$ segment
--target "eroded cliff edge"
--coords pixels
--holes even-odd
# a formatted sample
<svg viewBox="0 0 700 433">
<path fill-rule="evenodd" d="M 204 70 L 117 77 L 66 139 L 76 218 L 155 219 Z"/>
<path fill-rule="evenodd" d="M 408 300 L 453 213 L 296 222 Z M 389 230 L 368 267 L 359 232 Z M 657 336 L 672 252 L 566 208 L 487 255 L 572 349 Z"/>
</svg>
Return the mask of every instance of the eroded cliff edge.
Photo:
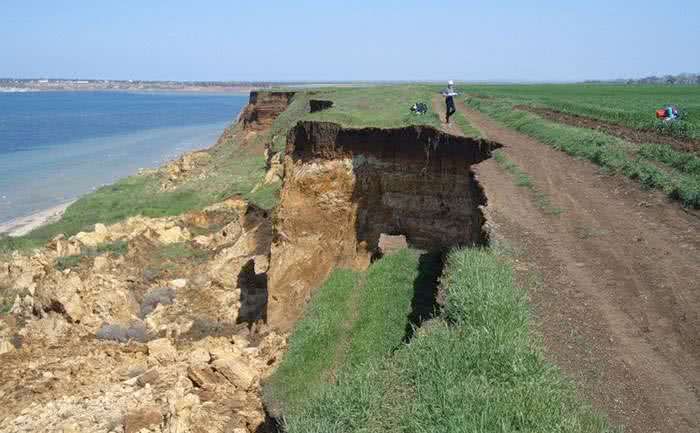
<svg viewBox="0 0 700 433">
<path fill-rule="evenodd" d="M 299 316 L 313 289 L 321 284 L 335 267 L 365 268 L 376 253 L 380 234 L 405 235 L 410 246 L 426 250 L 445 250 L 454 246 L 473 245 L 485 242 L 482 226 L 484 221 L 480 206 L 485 205 L 485 197 L 469 167 L 489 157 L 498 145 L 489 141 L 448 135 L 429 126 L 415 126 L 392 129 L 366 128 L 360 129 L 346 128 L 334 123 L 301 121 L 288 133 L 284 163 L 284 182 L 275 221 L 275 237 L 271 248 L 268 315 L 271 325 L 287 331 Z"/>
</svg>

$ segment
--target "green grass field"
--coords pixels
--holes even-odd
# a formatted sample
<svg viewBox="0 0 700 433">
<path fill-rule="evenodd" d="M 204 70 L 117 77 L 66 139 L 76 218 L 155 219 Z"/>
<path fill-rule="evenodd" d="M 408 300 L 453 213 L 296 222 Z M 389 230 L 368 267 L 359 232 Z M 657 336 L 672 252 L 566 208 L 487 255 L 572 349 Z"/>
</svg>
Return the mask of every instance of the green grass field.
<svg viewBox="0 0 700 433">
<path fill-rule="evenodd" d="M 400 86 L 384 86 L 323 89 L 311 96 L 315 99 L 326 99 L 334 102 L 334 106 L 328 110 L 306 115 L 303 119 L 326 121 L 338 123 L 346 127 L 368 127 L 395 128 L 413 125 L 427 125 L 440 128 L 440 121 L 437 115 L 432 109 L 432 98 L 436 93 L 434 87 L 422 85 L 404 85 Z M 425 115 L 416 115 L 411 113 L 410 108 L 415 102 L 425 102 L 429 109 Z"/>
<path fill-rule="evenodd" d="M 408 432 L 610 432 L 605 420 L 576 399 L 572 386 L 564 380 L 556 369 L 545 361 L 529 333 L 529 316 L 525 293 L 515 286 L 510 265 L 504 258 L 489 250 L 465 249 L 453 251 L 449 256 L 442 282 L 446 294 L 445 309 L 439 317 L 426 323 L 408 343 L 402 337 L 419 261 L 416 252 L 406 251 L 397 256 L 385 258 L 371 266 L 362 284 L 362 276 L 339 270 L 317 293 L 291 338 L 288 354 L 264 390 L 267 403 L 283 411 L 286 430 L 291 433 Z M 356 311 L 348 311 L 348 305 L 356 305 Z"/>
<path fill-rule="evenodd" d="M 655 117 L 655 110 L 667 104 L 674 104 L 687 111 L 688 117 L 686 121 L 687 128 L 675 130 L 679 135 L 694 138 L 700 138 L 700 86 L 663 86 L 641 85 L 568 84 L 550 85 L 497 85 L 461 86 L 460 90 L 468 94 L 480 96 L 495 97 L 509 102 L 513 105 L 524 104 L 544 107 L 615 123 L 632 128 L 654 130 L 659 123 Z"/>
</svg>

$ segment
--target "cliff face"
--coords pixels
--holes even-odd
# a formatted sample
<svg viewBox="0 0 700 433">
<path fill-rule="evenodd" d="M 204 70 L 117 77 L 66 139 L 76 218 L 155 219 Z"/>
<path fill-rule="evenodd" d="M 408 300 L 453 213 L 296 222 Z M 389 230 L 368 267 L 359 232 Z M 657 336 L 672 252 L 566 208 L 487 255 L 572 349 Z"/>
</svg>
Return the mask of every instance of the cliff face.
<svg viewBox="0 0 700 433">
<path fill-rule="evenodd" d="M 241 114 L 240 120 L 245 130 L 260 131 L 270 127 L 274 119 L 287 108 L 295 92 L 264 92 L 252 91 L 250 94 L 249 103 Z"/>
<path fill-rule="evenodd" d="M 312 290 L 320 284 L 336 266 L 365 267 L 376 252 L 380 234 L 403 234 L 411 246 L 427 250 L 444 250 L 452 246 L 478 244 L 484 241 L 482 231 L 483 218 L 479 206 L 485 204 L 485 199 L 469 167 L 489 157 L 496 145 L 486 141 L 448 135 L 429 127 L 411 127 L 395 129 L 345 129 L 336 124 L 320 122 L 300 122 L 288 135 L 285 163 L 285 179 L 276 221 L 277 238 L 272 247 L 269 277 L 269 316 L 272 324 L 285 329 L 296 319 Z"/>
</svg>

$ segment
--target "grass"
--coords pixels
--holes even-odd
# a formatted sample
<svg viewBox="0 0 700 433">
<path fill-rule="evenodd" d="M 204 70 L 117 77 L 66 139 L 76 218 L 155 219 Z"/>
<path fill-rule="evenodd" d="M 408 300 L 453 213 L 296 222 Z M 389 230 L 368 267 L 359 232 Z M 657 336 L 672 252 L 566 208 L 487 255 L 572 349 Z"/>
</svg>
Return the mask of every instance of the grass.
<svg viewBox="0 0 700 433">
<path fill-rule="evenodd" d="M 466 118 L 462 112 L 456 111 L 452 117 L 453 120 L 461 130 L 465 136 L 476 138 L 480 137 L 481 134 L 479 130 L 474 127 Z"/>
<path fill-rule="evenodd" d="M 177 261 L 183 259 L 193 259 L 200 262 L 204 261 L 205 259 L 209 257 L 209 252 L 205 250 L 199 250 L 195 248 L 188 242 L 180 242 L 178 243 L 167 244 L 159 247 L 158 256 L 164 260 Z"/>
<path fill-rule="evenodd" d="M 547 85 L 475 85 L 459 87 L 466 93 L 480 96 L 495 97 L 508 100 L 513 104 L 523 104 L 544 107 L 572 114 L 580 115 L 618 124 L 631 128 L 651 130 L 657 130 L 659 123 L 655 117 L 655 110 L 671 103 L 679 106 L 687 111 L 687 119 L 683 128 L 675 128 L 666 132 L 692 138 L 700 138 L 700 86 L 675 86 L 568 84 Z"/>
<path fill-rule="evenodd" d="M 12 298 L 11 300 L 9 296 L 8 297 L 4 297 L 0 298 L 0 316 L 7 315 L 11 311 L 13 304 L 13 300 Z"/>
<path fill-rule="evenodd" d="M 128 242 L 124 240 L 120 240 L 112 242 L 108 242 L 97 245 L 95 249 L 95 255 L 107 253 L 114 255 L 119 256 L 125 255 L 128 251 Z"/>
<path fill-rule="evenodd" d="M 108 253 L 112 255 L 119 256 L 125 255 L 128 251 L 128 241 L 120 240 L 118 241 L 102 243 L 93 248 L 87 247 L 82 247 L 80 254 L 58 257 L 56 260 L 55 265 L 56 269 L 60 271 L 76 268 L 81 262 L 83 258 L 90 257 L 95 257 L 102 254 Z"/>
<path fill-rule="evenodd" d="M 639 151 L 637 147 L 624 141 L 597 131 L 563 125 L 547 121 L 535 115 L 523 111 L 513 110 L 509 102 L 467 98 L 466 103 L 473 108 L 481 111 L 509 127 L 535 138 L 544 143 L 573 156 L 587 159 L 599 165 L 610 172 L 620 174 L 639 181 L 644 187 L 658 189 L 666 193 L 670 198 L 681 201 L 683 205 L 696 208 L 700 207 L 700 175 L 697 170 L 695 157 L 686 157 L 666 147 L 661 151 L 661 145 L 642 146 Z M 661 158 L 669 158 L 677 168 L 659 163 Z M 653 154 L 653 159 L 648 158 Z"/>
<path fill-rule="evenodd" d="M 534 196 L 536 205 L 546 213 L 552 215 L 558 215 L 562 213 L 562 209 L 553 205 L 547 194 L 537 189 L 533 182 L 531 177 L 512 161 L 507 158 L 501 151 L 496 151 L 493 156 L 499 165 L 514 176 L 514 181 L 517 186 L 529 189 Z"/>
<path fill-rule="evenodd" d="M 359 275 L 353 271 L 341 269 L 333 272 L 329 278 L 314 296 L 306 310 L 304 320 L 298 324 L 290 341 L 284 361 L 276 371 L 273 379 L 265 388 L 268 399 L 276 410 L 280 410 L 279 403 L 284 401 L 286 409 L 301 406 L 307 396 L 315 394 L 322 382 L 335 363 L 336 351 L 334 347 L 341 347 L 345 339 L 346 323 L 351 319 L 352 309 L 357 307 L 352 304 L 353 292 L 358 290 Z"/>
<path fill-rule="evenodd" d="M 510 263 L 490 250 L 464 249 L 450 252 L 441 284 L 446 292 L 445 306 L 442 315 L 423 326 L 408 343 L 394 341 L 392 316 L 387 317 L 383 324 L 390 330 L 375 329 L 376 350 L 360 351 L 339 370 L 335 382 L 319 382 L 319 370 L 308 368 L 298 386 L 301 390 L 305 383 L 315 383 L 308 393 L 298 392 L 290 395 L 297 400 L 283 402 L 286 430 L 290 432 L 447 432 L 610 432 L 606 421 L 577 399 L 573 388 L 554 367 L 547 363 L 529 333 L 529 315 L 525 292 L 515 286 Z M 314 311 L 316 315 L 304 317 L 291 338 L 289 351 L 270 386 L 282 399 L 288 382 L 279 380 L 292 356 L 298 369 L 313 364 L 315 357 L 334 353 L 332 340 L 312 340 L 327 328 L 309 326 L 308 317 L 323 321 L 323 314 L 345 314 L 346 303 L 340 302 Z M 373 318 L 403 310 L 393 295 L 384 297 L 384 304 L 364 303 L 358 312 Z M 316 341 L 315 350 L 301 351 L 304 341 Z M 324 286 L 312 302 L 316 304 L 328 287 Z M 369 333 L 354 334 L 361 341 L 369 340 Z M 406 272 L 399 267 L 389 274 Z"/>
<path fill-rule="evenodd" d="M 340 88 L 336 88 L 321 90 L 314 94 L 312 98 L 332 100 L 335 106 L 326 110 L 304 116 L 304 120 L 313 120 L 335 122 L 347 127 L 359 128 L 364 127 L 397 128 L 414 125 L 428 125 L 440 129 L 440 120 L 437 115 L 432 109 L 432 99 L 436 92 L 433 87 L 422 85 L 403 85 L 399 86 L 383 86 Z M 428 113 L 421 115 L 411 114 L 410 107 L 417 102 L 424 102 L 428 107 Z"/>
<path fill-rule="evenodd" d="M 80 263 L 84 256 L 82 255 L 72 255 L 70 256 L 65 256 L 57 258 L 55 264 L 55 268 L 60 271 L 63 271 L 67 269 L 72 269 L 77 267 Z"/>
<path fill-rule="evenodd" d="M 303 320 L 298 323 L 290 340 L 288 351 L 281 365 L 266 385 L 266 400 L 269 406 L 287 413 L 293 413 L 303 407 L 310 396 L 322 391 L 324 386 L 332 383 L 347 370 L 371 360 L 378 360 L 400 346 L 405 336 L 413 299 L 414 283 L 420 274 L 420 252 L 413 250 L 403 250 L 394 255 L 387 256 L 375 262 L 364 275 L 346 270 L 337 270 L 316 293 L 307 309 Z"/>
</svg>

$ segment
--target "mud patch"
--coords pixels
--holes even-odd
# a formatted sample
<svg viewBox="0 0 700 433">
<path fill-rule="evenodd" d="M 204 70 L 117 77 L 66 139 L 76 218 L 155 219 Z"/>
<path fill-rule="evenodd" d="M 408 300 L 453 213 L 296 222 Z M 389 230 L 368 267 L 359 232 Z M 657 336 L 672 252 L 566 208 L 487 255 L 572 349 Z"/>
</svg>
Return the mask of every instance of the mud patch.
<svg viewBox="0 0 700 433">
<path fill-rule="evenodd" d="M 635 129 L 578 115 L 570 114 L 550 109 L 525 105 L 517 105 L 512 108 L 519 110 L 529 112 L 551 121 L 577 127 L 584 128 L 594 129 L 636 144 L 653 143 L 666 144 L 671 146 L 675 149 L 681 151 L 697 153 L 700 149 L 700 140 L 676 137 L 665 135 L 652 131 Z"/>
</svg>

